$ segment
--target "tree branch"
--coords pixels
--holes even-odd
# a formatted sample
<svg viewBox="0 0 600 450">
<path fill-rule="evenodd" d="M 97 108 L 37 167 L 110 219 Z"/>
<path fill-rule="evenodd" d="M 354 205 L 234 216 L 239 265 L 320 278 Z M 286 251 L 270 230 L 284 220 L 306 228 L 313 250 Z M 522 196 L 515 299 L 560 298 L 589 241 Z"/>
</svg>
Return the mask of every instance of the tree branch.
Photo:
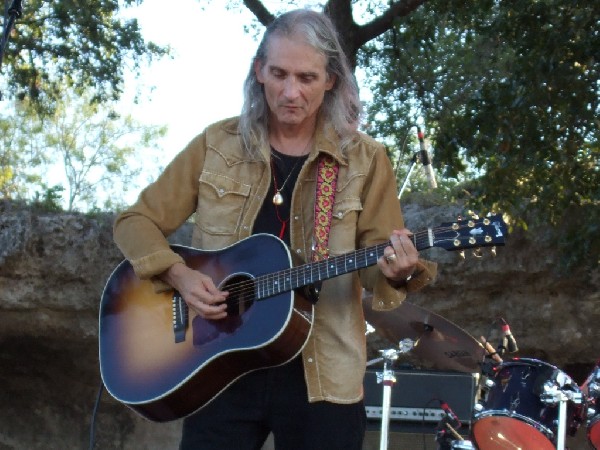
<svg viewBox="0 0 600 450">
<path fill-rule="evenodd" d="M 365 25 L 358 27 L 355 40 L 356 50 L 366 43 L 382 34 L 393 26 L 394 18 L 407 16 L 428 0 L 401 0 L 392 3 L 388 9 L 381 15 Z"/>
<path fill-rule="evenodd" d="M 252 12 L 262 25 L 267 26 L 274 20 L 275 16 L 269 11 L 266 8 L 260 0 L 243 0 L 243 4 Z"/>
</svg>

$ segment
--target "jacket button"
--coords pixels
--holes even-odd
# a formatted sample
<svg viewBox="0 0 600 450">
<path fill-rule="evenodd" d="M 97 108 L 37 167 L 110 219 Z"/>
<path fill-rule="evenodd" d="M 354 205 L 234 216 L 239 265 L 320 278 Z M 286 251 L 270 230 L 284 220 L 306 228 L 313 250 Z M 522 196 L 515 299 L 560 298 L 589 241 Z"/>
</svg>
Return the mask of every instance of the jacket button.
<svg viewBox="0 0 600 450">
<path fill-rule="evenodd" d="M 311 363 L 313 362 L 313 358 L 308 358 L 307 361 Z"/>
<path fill-rule="evenodd" d="M 302 252 L 302 250 L 301 249 L 297 249 L 296 252 L 297 254 L 301 254 Z"/>
</svg>

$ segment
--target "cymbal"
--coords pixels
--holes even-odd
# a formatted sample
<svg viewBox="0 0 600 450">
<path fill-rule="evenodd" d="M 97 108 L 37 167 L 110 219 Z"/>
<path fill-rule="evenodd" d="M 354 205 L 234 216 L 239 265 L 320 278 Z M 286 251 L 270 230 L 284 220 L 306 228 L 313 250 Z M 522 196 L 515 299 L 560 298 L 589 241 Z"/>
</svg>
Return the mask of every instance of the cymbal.
<svg viewBox="0 0 600 450">
<path fill-rule="evenodd" d="M 376 311 L 372 309 L 372 295 L 364 291 L 363 298 L 363 309 L 366 321 L 374 328 L 376 333 L 388 340 L 396 344 L 405 339 L 411 339 L 415 344 L 410 353 L 432 364 L 434 369 L 473 373 L 481 371 L 480 363 L 483 362 L 485 351 L 478 341 L 458 326 L 446 319 L 434 313 L 412 303 L 405 301 L 397 308 L 387 311 Z"/>
</svg>

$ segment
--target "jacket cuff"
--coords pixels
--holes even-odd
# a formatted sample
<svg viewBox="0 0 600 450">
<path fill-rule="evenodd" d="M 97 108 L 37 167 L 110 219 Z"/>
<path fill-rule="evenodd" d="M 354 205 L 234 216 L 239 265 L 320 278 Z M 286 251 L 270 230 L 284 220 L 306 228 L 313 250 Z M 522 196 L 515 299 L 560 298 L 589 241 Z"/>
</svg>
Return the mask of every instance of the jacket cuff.
<svg viewBox="0 0 600 450">
<path fill-rule="evenodd" d="M 379 271 L 373 288 L 372 309 L 379 311 L 391 310 L 399 306 L 406 297 L 406 286 L 394 287 L 390 284 L 388 279 L 380 272 Z"/>
<path fill-rule="evenodd" d="M 437 275 L 437 263 L 422 259 L 420 259 L 417 264 L 417 267 L 413 275 L 407 283 L 406 288 L 407 292 L 414 292 L 419 290 L 425 286 L 433 282 Z"/>
<path fill-rule="evenodd" d="M 373 290 L 372 309 L 379 311 L 391 310 L 399 306 L 405 300 L 407 293 L 416 291 L 433 282 L 437 274 L 437 263 L 426 260 L 419 259 L 415 273 L 406 284 L 395 288 L 383 274 L 379 271 Z"/>
<path fill-rule="evenodd" d="M 134 260 L 131 260 L 131 264 L 136 275 L 143 280 L 154 278 L 156 280 L 156 276 L 160 274 L 176 263 L 185 263 L 181 256 L 169 249 L 164 249 Z"/>
</svg>

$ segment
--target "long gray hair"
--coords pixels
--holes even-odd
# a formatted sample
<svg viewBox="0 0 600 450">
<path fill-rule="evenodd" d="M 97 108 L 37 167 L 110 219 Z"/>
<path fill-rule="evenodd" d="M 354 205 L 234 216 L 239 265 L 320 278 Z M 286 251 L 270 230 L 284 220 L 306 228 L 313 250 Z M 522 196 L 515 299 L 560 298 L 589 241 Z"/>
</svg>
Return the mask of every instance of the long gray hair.
<svg viewBox="0 0 600 450">
<path fill-rule="evenodd" d="M 261 148 L 268 148 L 268 125 L 269 109 L 263 90 L 262 84 L 258 82 L 254 69 L 254 62 L 265 63 L 269 41 L 273 35 L 283 36 L 302 35 L 306 43 L 324 55 L 327 60 L 326 69 L 328 76 L 335 76 L 336 80 L 332 89 L 326 92 L 320 112 L 325 120 L 332 125 L 340 138 L 343 151 L 355 136 L 362 110 L 356 82 L 340 43 L 335 28 L 329 18 L 324 14 L 306 9 L 299 9 L 284 14 L 275 19 L 267 28 L 254 57 L 244 85 L 244 102 L 240 119 L 240 131 L 243 144 L 248 151 L 254 152 Z"/>
</svg>

